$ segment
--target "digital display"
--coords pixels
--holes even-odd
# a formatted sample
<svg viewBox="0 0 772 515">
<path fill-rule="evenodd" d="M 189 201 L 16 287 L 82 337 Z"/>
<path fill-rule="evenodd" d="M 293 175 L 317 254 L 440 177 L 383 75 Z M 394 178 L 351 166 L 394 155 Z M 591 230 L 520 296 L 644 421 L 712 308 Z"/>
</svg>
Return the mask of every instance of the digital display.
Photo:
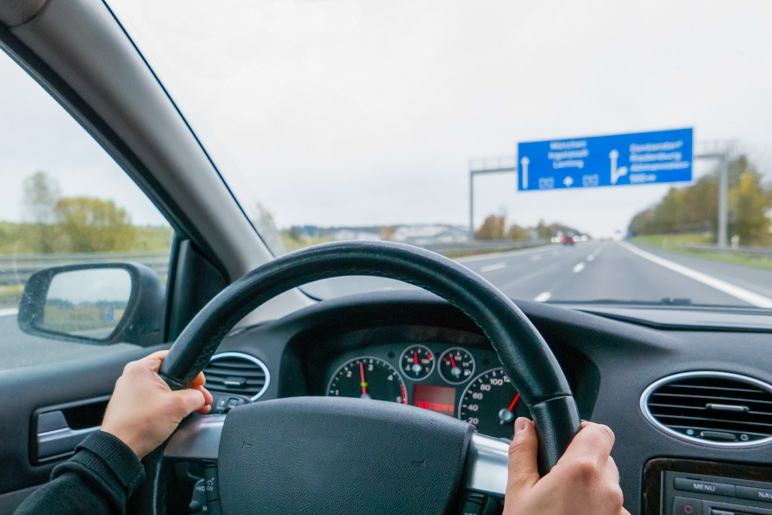
<svg viewBox="0 0 772 515">
<path fill-rule="evenodd" d="M 434 411 L 450 416 L 455 416 L 455 388 L 450 387 L 415 384 L 413 394 L 413 405 L 417 407 Z"/>
</svg>

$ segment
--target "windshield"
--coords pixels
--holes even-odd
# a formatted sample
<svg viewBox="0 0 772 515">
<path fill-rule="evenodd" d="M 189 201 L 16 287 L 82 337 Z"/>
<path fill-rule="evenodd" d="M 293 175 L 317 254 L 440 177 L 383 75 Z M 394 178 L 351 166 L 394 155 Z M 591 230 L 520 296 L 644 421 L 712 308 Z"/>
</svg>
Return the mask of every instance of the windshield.
<svg viewBox="0 0 772 515">
<path fill-rule="evenodd" d="M 574 2 L 366 1 L 345 0 L 230 2 L 226 5 L 195 1 L 140 2 L 111 0 L 110 4 L 208 148 L 219 148 L 213 158 L 227 181 L 246 184 L 232 189 L 275 254 L 322 242 L 348 239 L 397 241 L 425 247 L 461 261 L 514 298 L 551 302 L 639 302 L 669 305 L 700 304 L 772 307 L 772 192 L 768 176 L 772 163 L 772 76 L 770 66 L 772 3 L 749 1 Z M 320 297 L 382 287 L 384 282 L 354 278 L 335 281 L 309 290 Z"/>
</svg>

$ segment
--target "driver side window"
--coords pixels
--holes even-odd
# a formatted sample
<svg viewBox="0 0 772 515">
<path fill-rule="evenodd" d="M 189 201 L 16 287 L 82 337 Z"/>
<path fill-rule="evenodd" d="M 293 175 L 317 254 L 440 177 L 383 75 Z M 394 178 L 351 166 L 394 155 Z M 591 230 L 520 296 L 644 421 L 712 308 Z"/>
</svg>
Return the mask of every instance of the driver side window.
<svg viewBox="0 0 772 515">
<path fill-rule="evenodd" d="M 77 122 L 5 54 L 0 53 L 0 135 L 0 173 L 4 179 L 0 191 L 0 353 L 0 370 L 81 358 L 105 351 L 106 347 L 160 343 L 165 303 L 165 292 L 174 231 L 146 196 Z"/>
</svg>

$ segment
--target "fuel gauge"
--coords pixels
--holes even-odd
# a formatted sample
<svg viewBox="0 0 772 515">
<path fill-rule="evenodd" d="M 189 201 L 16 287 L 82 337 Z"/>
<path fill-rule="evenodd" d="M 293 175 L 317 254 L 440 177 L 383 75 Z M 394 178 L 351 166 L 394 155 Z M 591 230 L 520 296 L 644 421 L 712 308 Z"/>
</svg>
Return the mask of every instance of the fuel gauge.
<svg viewBox="0 0 772 515">
<path fill-rule="evenodd" d="M 410 345 L 402 354 L 400 360 L 400 367 L 405 377 L 415 381 L 421 381 L 430 375 L 434 368 L 435 364 L 434 352 L 422 345 Z"/>
</svg>

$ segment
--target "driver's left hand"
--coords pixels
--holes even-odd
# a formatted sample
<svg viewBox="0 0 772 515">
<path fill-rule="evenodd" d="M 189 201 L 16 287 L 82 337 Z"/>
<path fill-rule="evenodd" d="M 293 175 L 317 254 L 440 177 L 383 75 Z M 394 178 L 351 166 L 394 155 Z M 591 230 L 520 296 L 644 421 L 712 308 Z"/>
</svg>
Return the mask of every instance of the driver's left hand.
<svg viewBox="0 0 772 515">
<path fill-rule="evenodd" d="M 201 414 L 207 414 L 214 397 L 204 388 L 205 380 L 203 373 L 199 373 L 186 390 L 172 391 L 157 373 L 168 351 L 158 351 L 142 359 L 127 364 L 121 377 L 117 380 L 115 388 L 104 417 L 101 430 L 117 437 L 130 447 L 140 459 L 156 448 L 170 436 L 184 418 L 196 410 Z"/>
</svg>

